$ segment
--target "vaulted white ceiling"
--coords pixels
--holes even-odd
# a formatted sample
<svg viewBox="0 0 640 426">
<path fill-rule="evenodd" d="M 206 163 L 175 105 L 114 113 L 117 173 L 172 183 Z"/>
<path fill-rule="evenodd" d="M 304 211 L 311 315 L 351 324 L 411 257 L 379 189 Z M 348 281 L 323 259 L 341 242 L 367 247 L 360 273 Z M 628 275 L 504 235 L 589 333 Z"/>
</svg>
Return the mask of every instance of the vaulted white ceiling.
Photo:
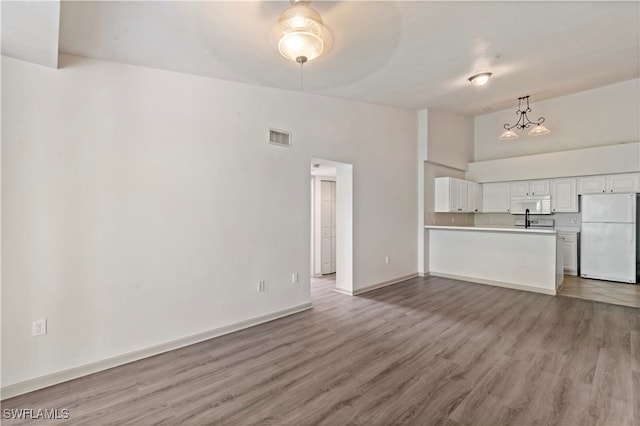
<svg viewBox="0 0 640 426">
<path fill-rule="evenodd" d="M 640 77 L 640 3 L 636 1 L 554 2 L 549 1 L 451 2 L 414 1 L 317 1 L 310 3 L 322 16 L 334 39 L 333 48 L 320 58 L 303 66 L 303 90 L 310 93 L 414 109 L 432 108 L 473 115 L 492 110 L 515 107 L 519 96 L 530 95 L 533 102 Z M 63 1 L 60 7 L 59 52 L 290 90 L 300 90 L 300 66 L 281 57 L 269 39 L 269 33 L 289 1 L 232 1 L 194 2 L 172 1 Z M 493 71 L 494 77 L 486 87 L 473 88 L 466 78 L 480 71 Z M 3 55 L 8 50 L 3 41 Z"/>
</svg>

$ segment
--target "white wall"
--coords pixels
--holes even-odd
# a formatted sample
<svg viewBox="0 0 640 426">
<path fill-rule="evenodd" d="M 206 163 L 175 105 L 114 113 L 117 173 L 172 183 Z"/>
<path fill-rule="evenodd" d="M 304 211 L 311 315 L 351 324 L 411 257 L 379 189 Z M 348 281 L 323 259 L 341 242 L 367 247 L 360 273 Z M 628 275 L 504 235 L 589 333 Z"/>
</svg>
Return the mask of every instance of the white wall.
<svg viewBox="0 0 640 426">
<path fill-rule="evenodd" d="M 232 83 L 201 77 L 61 55 L 61 69 L 54 70 L 2 57 L 2 266 L 2 386 L 12 384 L 298 306 L 309 303 L 310 219 L 309 163 L 313 156 L 353 164 L 353 290 L 416 272 L 415 226 L 417 222 L 416 115 L 411 111 Z M 268 127 L 293 131 L 293 147 L 289 149 L 267 145 Z M 36 338 L 30 336 L 31 321 L 47 317 L 50 333 Z M 301 285 L 291 285 L 290 275 L 299 272 Z M 267 292 L 258 293 L 258 280 L 266 280 Z"/>
<path fill-rule="evenodd" d="M 434 213 L 435 203 L 435 187 L 434 178 L 439 177 L 451 177 L 464 178 L 468 163 L 473 159 L 473 134 L 474 121 L 473 117 L 430 109 L 417 112 L 419 153 L 418 158 L 418 175 L 420 179 L 418 186 L 418 200 L 420 207 L 418 225 L 418 254 L 419 258 L 418 271 L 421 275 L 426 275 L 429 271 L 429 233 L 424 230 L 424 225 L 443 224 L 465 225 L 473 223 L 473 214 L 458 214 Z"/>
<path fill-rule="evenodd" d="M 530 155 L 469 163 L 466 175 L 469 180 L 480 182 L 491 182 L 564 177 L 640 172 L 640 142 L 635 142 L 563 151 Z"/>
<path fill-rule="evenodd" d="M 428 126 L 427 159 L 431 162 L 440 164 L 459 169 L 466 170 L 468 162 L 473 161 L 474 151 L 474 117 L 431 109 L 429 109 L 428 116 Z"/>
<path fill-rule="evenodd" d="M 504 123 L 514 124 L 516 120 L 517 98 L 512 108 L 475 117 L 475 161 L 479 161 L 584 148 L 628 142 L 637 142 L 640 138 L 640 79 L 635 79 L 617 84 L 538 102 L 532 97 L 530 119 L 535 120 L 542 116 L 546 117 L 545 125 L 551 130 L 550 134 L 536 137 L 528 136 L 524 131 L 517 131 L 521 137 L 514 141 L 502 141 L 497 138 L 502 132 Z"/>
</svg>

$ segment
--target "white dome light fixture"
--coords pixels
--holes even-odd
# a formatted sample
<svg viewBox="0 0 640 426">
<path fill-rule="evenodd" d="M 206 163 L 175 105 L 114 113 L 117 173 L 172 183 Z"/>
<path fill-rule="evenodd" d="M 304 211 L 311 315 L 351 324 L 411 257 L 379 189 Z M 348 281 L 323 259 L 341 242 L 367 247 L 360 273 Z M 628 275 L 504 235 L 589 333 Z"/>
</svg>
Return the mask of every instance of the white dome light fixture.
<svg viewBox="0 0 640 426">
<path fill-rule="evenodd" d="M 331 33 L 324 25 L 321 16 L 313 9 L 309 5 L 308 1 L 299 1 L 291 0 L 292 6 L 283 11 L 279 18 L 278 24 L 274 30 L 276 33 L 278 51 L 281 55 L 290 60 L 303 64 L 317 58 L 329 49 L 332 41 Z"/>
<path fill-rule="evenodd" d="M 512 131 L 513 128 L 520 129 L 530 128 L 533 124 L 535 127 L 528 132 L 528 135 L 533 136 L 545 135 L 551 132 L 542 124 L 545 120 L 545 117 L 540 117 L 537 122 L 533 122 L 528 118 L 527 113 L 531 112 L 531 109 L 529 105 L 529 95 L 518 98 L 519 102 L 519 106 L 516 113 L 519 117 L 517 122 L 510 127 L 508 123 L 503 126 L 505 130 L 499 137 L 500 140 L 513 140 L 518 138 L 518 135 Z M 522 108 L 523 102 L 526 102 L 526 108 Z"/>
<path fill-rule="evenodd" d="M 474 75 L 468 78 L 468 79 L 473 86 L 479 87 L 484 86 L 488 82 L 492 75 L 492 73 L 488 72 L 484 72 L 486 73 L 482 73 Z"/>
</svg>

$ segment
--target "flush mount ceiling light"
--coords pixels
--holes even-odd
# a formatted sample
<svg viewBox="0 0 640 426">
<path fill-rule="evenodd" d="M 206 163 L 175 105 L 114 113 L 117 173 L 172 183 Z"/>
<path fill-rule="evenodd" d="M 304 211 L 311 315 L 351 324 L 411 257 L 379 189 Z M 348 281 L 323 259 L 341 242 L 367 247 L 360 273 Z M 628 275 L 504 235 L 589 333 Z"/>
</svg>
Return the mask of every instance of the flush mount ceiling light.
<svg viewBox="0 0 640 426">
<path fill-rule="evenodd" d="M 474 75 L 468 78 L 472 85 L 479 87 L 483 86 L 488 82 L 492 75 L 492 73 L 488 72 L 484 72 L 486 73 L 482 73 Z"/>
<path fill-rule="evenodd" d="M 531 109 L 529 105 L 529 95 L 518 98 L 519 102 L 519 106 L 516 112 L 519 117 L 517 122 L 511 126 L 508 123 L 504 125 L 505 130 L 499 137 L 500 140 L 513 140 L 519 137 L 516 133 L 512 131 L 513 128 L 520 129 L 530 128 L 533 125 L 536 126 L 527 133 L 532 136 L 544 135 L 551 132 L 544 126 L 541 124 L 545 121 L 545 117 L 540 117 L 537 122 L 533 122 L 528 118 L 527 113 L 531 113 Z M 526 108 L 522 109 L 523 102 L 526 102 Z"/>
<path fill-rule="evenodd" d="M 291 0 L 292 6 L 283 11 L 279 18 L 278 24 L 274 29 L 277 41 L 277 48 L 281 55 L 290 60 L 303 64 L 318 57 L 328 50 L 332 41 L 331 33 L 324 25 L 321 16 L 313 9 L 309 5 L 308 1 L 301 1 Z"/>
</svg>

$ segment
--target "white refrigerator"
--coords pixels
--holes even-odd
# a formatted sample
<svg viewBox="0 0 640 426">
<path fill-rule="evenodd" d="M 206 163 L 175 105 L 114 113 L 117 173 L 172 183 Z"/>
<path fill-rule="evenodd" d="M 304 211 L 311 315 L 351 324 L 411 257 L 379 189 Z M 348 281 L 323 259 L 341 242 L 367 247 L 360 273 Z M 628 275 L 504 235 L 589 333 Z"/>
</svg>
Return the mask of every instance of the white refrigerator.
<svg viewBox="0 0 640 426">
<path fill-rule="evenodd" d="M 636 253 L 637 248 L 636 237 L 637 199 L 636 194 L 595 194 L 581 196 L 582 223 L 580 237 L 580 273 L 582 277 L 629 283 L 636 283 L 637 278 Z"/>
</svg>

